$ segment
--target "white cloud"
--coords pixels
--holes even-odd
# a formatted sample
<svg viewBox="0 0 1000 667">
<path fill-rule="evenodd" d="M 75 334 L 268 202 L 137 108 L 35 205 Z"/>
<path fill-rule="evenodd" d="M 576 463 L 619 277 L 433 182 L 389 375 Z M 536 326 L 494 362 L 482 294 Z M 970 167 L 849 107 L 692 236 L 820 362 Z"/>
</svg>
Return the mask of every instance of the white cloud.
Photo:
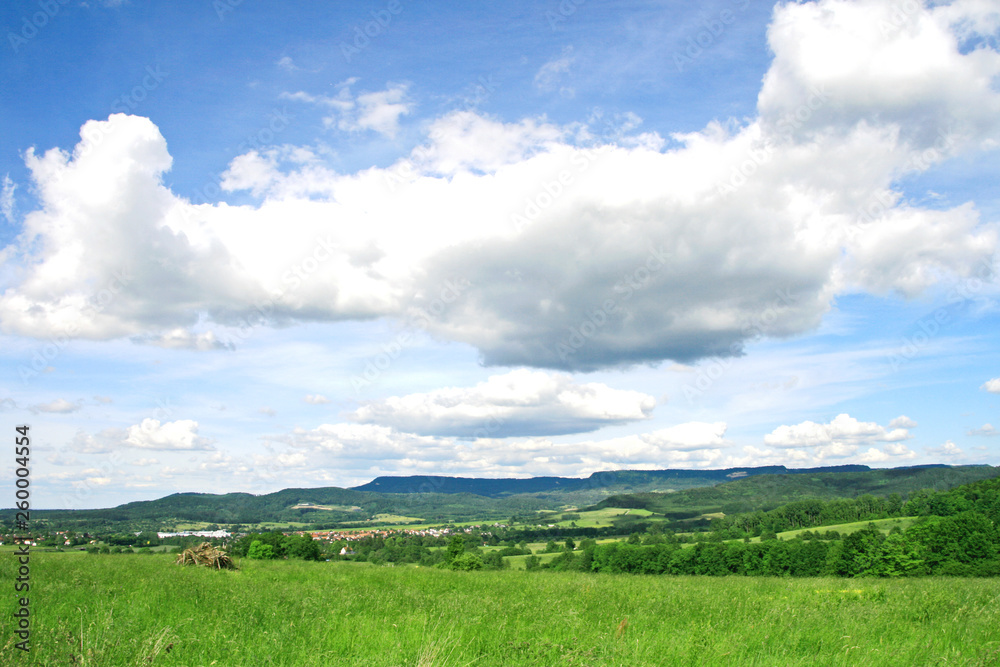
<svg viewBox="0 0 1000 667">
<path fill-rule="evenodd" d="M 397 179 L 412 174 L 418 178 L 426 173 L 454 176 L 470 171 L 496 175 L 488 180 L 499 186 L 516 190 L 525 186 L 536 187 L 544 171 L 530 169 L 527 165 L 534 156 L 542 156 L 558 147 L 569 148 L 559 141 L 567 134 L 565 130 L 542 120 L 525 119 L 517 123 L 502 123 L 471 111 L 455 111 L 435 120 L 431 125 L 428 133 L 430 141 L 414 150 L 409 159 L 405 159 L 390 169 L 386 177 Z M 497 221 L 491 217 L 481 222 L 488 222 L 491 227 L 500 222 L 502 227 L 490 229 L 490 236 L 506 229 L 510 220 Z M 510 175 L 512 179 L 499 178 L 505 167 L 522 173 Z M 405 196 L 421 181 L 417 181 L 400 190 L 400 196 Z M 563 154 L 564 167 L 569 167 L 570 154 Z M 500 210 L 510 210 L 509 205 Z"/>
<path fill-rule="evenodd" d="M 219 349 L 232 349 L 232 344 L 224 342 L 218 339 L 214 332 L 208 332 L 196 333 L 179 327 L 163 334 L 138 336 L 133 337 L 132 342 L 151 345 L 168 349 L 188 349 L 201 351 Z"/>
<path fill-rule="evenodd" d="M 113 399 L 111 397 L 96 395 L 92 397 L 97 403 L 102 404 L 109 404 L 113 403 Z"/>
<path fill-rule="evenodd" d="M 154 458 L 141 458 L 130 461 L 129 464 L 133 466 L 146 467 L 150 466 L 159 465 L 160 461 Z"/>
<path fill-rule="evenodd" d="M 870 448 L 865 452 L 856 456 L 853 460 L 857 463 L 868 464 L 880 464 L 890 462 L 901 462 L 905 460 L 916 458 L 917 454 L 901 443 L 891 443 L 882 447 L 882 449 Z"/>
<path fill-rule="evenodd" d="M 987 423 L 976 429 L 972 429 L 967 432 L 967 435 L 974 436 L 981 436 L 992 437 L 997 435 L 1000 431 L 998 431 L 989 423 Z"/>
<path fill-rule="evenodd" d="M 806 421 L 796 425 L 778 427 L 764 437 L 765 444 L 782 449 L 795 450 L 798 458 L 820 462 L 829 459 L 852 459 L 859 463 L 883 462 L 896 458 L 912 458 L 916 455 L 900 442 L 911 437 L 906 428 L 895 427 L 890 430 L 874 422 L 860 422 L 847 414 L 840 414 L 827 424 Z M 890 443 L 879 449 L 872 447 L 862 453 L 861 448 L 875 443 Z"/>
<path fill-rule="evenodd" d="M 88 434 L 81 431 L 76 433 L 68 448 L 72 451 L 83 454 L 106 454 L 114 452 L 119 448 L 127 436 L 127 431 L 113 427 L 104 429 L 95 435 Z"/>
<path fill-rule="evenodd" d="M 280 467 L 283 460 L 298 466 L 307 459 L 314 468 L 336 467 L 344 476 L 367 480 L 378 474 L 458 474 L 492 476 L 559 475 L 576 477 L 603 470 L 629 468 L 709 467 L 723 461 L 722 448 L 730 445 L 724 438 L 726 424 L 696 423 L 684 424 L 650 433 L 603 440 L 588 440 L 571 443 L 557 443 L 545 438 L 481 438 L 470 441 L 452 437 L 428 436 L 402 432 L 387 426 L 342 423 L 321 425 L 313 429 L 296 429 L 281 441 L 291 448 L 287 453 L 309 452 L 306 458 L 274 455 L 265 459 L 271 466 Z"/>
<path fill-rule="evenodd" d="M 70 455 L 63 451 L 59 451 L 48 455 L 44 459 L 51 464 L 61 466 L 82 466 L 83 464 L 80 459 L 74 456 Z"/>
<path fill-rule="evenodd" d="M 338 84 L 339 92 L 335 97 L 314 96 L 304 92 L 288 93 L 283 94 L 282 98 L 296 101 L 317 104 L 333 110 L 333 115 L 324 118 L 324 124 L 347 132 L 373 131 L 393 139 L 399 130 L 400 117 L 410 114 L 414 105 L 407 98 L 408 84 L 398 83 L 388 83 L 386 89 L 379 91 L 365 91 L 355 96 L 351 91 L 351 87 L 358 79 L 352 78 Z"/>
<path fill-rule="evenodd" d="M 306 395 L 303 400 L 307 403 L 315 405 L 326 404 L 331 402 L 327 397 L 317 394 L 315 395 Z"/>
<path fill-rule="evenodd" d="M 293 59 L 287 55 L 280 58 L 275 64 L 284 69 L 291 71 L 298 69 L 295 65 Z"/>
<path fill-rule="evenodd" d="M 79 402 L 71 402 L 64 399 L 58 399 L 48 403 L 34 405 L 29 409 L 33 412 L 53 413 L 66 414 L 78 411 L 83 405 Z"/>
<path fill-rule="evenodd" d="M 640 439 L 665 451 L 673 452 L 725 448 L 731 444 L 723 438 L 727 429 L 727 424 L 723 422 L 708 423 L 704 422 L 690 422 L 640 435 Z"/>
<path fill-rule="evenodd" d="M 257 409 L 257 413 L 265 415 L 271 417 L 275 416 L 277 414 L 275 410 L 269 407 L 262 407 Z"/>
<path fill-rule="evenodd" d="M 564 48 L 561 56 L 547 62 L 540 67 L 534 78 L 534 83 L 537 88 L 543 91 L 551 91 L 557 89 L 562 97 L 571 98 L 576 94 L 572 87 L 559 85 L 559 81 L 567 75 L 575 61 L 572 45 Z"/>
<path fill-rule="evenodd" d="M 917 422 L 904 415 L 895 418 L 889 422 L 889 428 L 896 429 L 911 429 L 917 427 Z"/>
<path fill-rule="evenodd" d="M 16 184 L 10 178 L 8 173 L 3 180 L 2 190 L 0 190 L 0 212 L 9 223 L 14 224 L 15 198 Z"/>
<path fill-rule="evenodd" d="M 994 378 L 981 385 L 980 389 L 982 389 L 988 392 L 1000 394 L 1000 378 Z"/>
<path fill-rule="evenodd" d="M 949 458 L 960 457 L 964 455 L 963 450 L 950 440 L 947 440 L 942 446 L 935 448 L 927 448 L 927 452 L 941 457 L 945 457 Z"/>
<path fill-rule="evenodd" d="M 956 141 L 993 142 L 1000 122 L 1000 100 L 991 82 L 1000 71 L 1000 56 L 988 46 L 963 55 L 958 47 L 963 31 L 972 26 L 987 27 L 979 3 L 959 1 L 948 6 L 926 8 L 915 3 L 902 10 L 899 3 L 876 0 L 822 0 L 818 2 L 780 5 L 768 30 L 768 41 L 776 56 L 764 80 L 758 104 L 765 122 L 778 123 L 796 113 L 808 91 L 821 90 L 830 100 L 796 127 L 784 124 L 794 134 L 817 134 L 832 131 L 846 132 L 860 124 L 894 128 L 904 143 L 923 148 L 932 147 L 942 133 L 953 134 Z"/>
<path fill-rule="evenodd" d="M 499 437 L 578 433 L 592 431 L 607 425 L 622 424 L 649 418 L 656 401 L 653 397 L 639 392 L 613 389 L 601 383 L 576 384 L 570 376 L 539 371 L 517 370 L 503 375 L 495 375 L 473 387 L 448 387 L 425 393 L 388 398 L 365 405 L 347 416 L 353 421 L 391 426 L 400 431 L 429 435 L 447 435 L 465 437 Z"/>
<path fill-rule="evenodd" d="M 124 444 L 137 448 L 161 450 L 213 450 L 211 440 L 198 435 L 198 422 L 191 420 L 179 420 L 161 424 L 159 420 L 147 418 L 137 425 L 128 427 Z"/>
<path fill-rule="evenodd" d="M 777 6 L 768 39 L 775 56 L 759 95 L 759 118 L 710 126 L 675 137 L 671 149 L 624 137 L 594 147 L 577 143 L 586 128 L 557 126 L 541 118 L 502 122 L 465 110 L 431 121 L 426 142 L 392 165 L 341 175 L 294 147 L 247 154 L 233 160 L 222 184 L 226 190 L 247 189 L 264 199 L 259 205 L 194 205 L 162 185 L 162 174 L 172 166 L 165 139 L 148 119 L 119 115 L 83 125 L 83 139 L 71 153 L 56 149 L 26 158 L 42 206 L 24 217 L 24 234 L 9 252 L 26 256 L 22 281 L 0 294 L 0 331 L 44 338 L 76 326 L 77 337 L 177 341 L 202 350 L 212 342 L 170 333 L 196 327 L 392 318 L 477 348 L 485 364 L 580 370 L 741 354 L 748 339 L 793 336 L 816 328 L 838 294 L 857 292 L 917 294 L 932 285 L 972 275 L 997 253 L 997 225 L 982 222 L 972 203 L 944 210 L 918 208 L 892 188 L 896 180 L 966 151 L 990 148 L 1000 139 L 1000 94 L 990 83 L 1000 71 L 1000 55 L 989 43 L 964 54 L 957 41 L 961 32 L 990 23 L 975 3 L 955 3 L 949 9 L 917 7 L 896 30 L 879 31 L 880 21 L 892 21 L 890 2 L 825 0 Z M 330 109 L 330 124 L 347 131 L 371 130 L 392 136 L 412 106 L 403 84 L 354 95 L 348 80 L 332 98 L 295 93 L 285 97 Z M 94 306 L 123 267 L 132 279 L 99 309 Z M 438 297 L 449 283 L 467 285 L 458 297 L 444 302 Z"/>
</svg>

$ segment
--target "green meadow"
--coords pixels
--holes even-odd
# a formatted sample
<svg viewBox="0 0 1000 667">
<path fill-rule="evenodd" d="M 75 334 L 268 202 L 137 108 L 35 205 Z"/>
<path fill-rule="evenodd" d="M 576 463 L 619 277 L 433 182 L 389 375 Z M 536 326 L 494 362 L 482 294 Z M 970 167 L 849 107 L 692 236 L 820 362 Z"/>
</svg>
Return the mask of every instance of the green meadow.
<svg viewBox="0 0 1000 667">
<path fill-rule="evenodd" d="M 4 598 L 0 662 L 4 665 L 229 665 L 474 666 L 495 665 L 1000 665 L 1000 580 L 935 578 L 881 580 L 639 576 L 517 570 L 461 572 L 409 566 L 381 567 L 348 562 L 242 561 L 238 572 L 175 566 L 168 555 L 31 554 L 31 655 L 15 650 L 11 612 L 16 608 L 12 584 Z M 14 580 L 14 559 L 4 552 L 0 561 L 0 582 Z"/>
</svg>

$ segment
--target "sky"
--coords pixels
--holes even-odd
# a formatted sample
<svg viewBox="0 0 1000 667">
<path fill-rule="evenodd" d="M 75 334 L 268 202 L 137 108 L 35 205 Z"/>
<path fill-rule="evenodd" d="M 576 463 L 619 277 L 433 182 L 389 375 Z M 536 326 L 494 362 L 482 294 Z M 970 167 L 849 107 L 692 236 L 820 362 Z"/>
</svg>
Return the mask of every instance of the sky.
<svg viewBox="0 0 1000 667">
<path fill-rule="evenodd" d="M 1000 211 L 1000 10 L 994 0 L 818 0 L 807 2 L 538 0 L 462 4 L 400 0 L 342 3 L 245 0 L 11 0 L 0 7 L 0 409 L 5 429 L 30 425 L 32 507 L 94 509 L 183 492 L 271 492 L 289 487 L 356 486 L 381 475 L 584 476 L 601 470 L 764 466 L 992 464 L 1000 459 L 1000 286 L 997 276 Z M 11 480 L 16 462 L 8 455 L 0 464 Z"/>
</svg>

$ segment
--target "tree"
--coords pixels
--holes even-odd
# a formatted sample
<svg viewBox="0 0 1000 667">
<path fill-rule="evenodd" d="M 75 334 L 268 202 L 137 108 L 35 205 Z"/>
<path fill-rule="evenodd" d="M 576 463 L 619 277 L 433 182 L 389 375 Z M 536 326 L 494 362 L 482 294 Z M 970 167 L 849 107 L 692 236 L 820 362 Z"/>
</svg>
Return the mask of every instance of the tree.
<svg viewBox="0 0 1000 667">
<path fill-rule="evenodd" d="M 451 538 L 447 547 L 448 559 L 450 562 L 454 562 L 459 556 L 465 552 L 466 548 L 466 544 L 464 538 L 459 535 L 453 535 Z"/>
<path fill-rule="evenodd" d="M 567 537 L 565 541 L 565 551 L 572 551 L 575 549 L 576 545 L 571 537 Z"/>
<path fill-rule="evenodd" d="M 310 560 L 317 561 L 321 559 L 322 553 L 318 542 L 314 540 L 307 534 L 288 538 L 285 543 L 287 554 L 291 557 L 300 558 L 304 560 Z"/>
<path fill-rule="evenodd" d="M 263 543 L 259 540 L 254 540 L 249 547 L 246 558 L 263 560 L 268 559 L 272 559 L 276 557 L 275 551 L 272 545 Z"/>
<path fill-rule="evenodd" d="M 479 555 L 471 553 L 462 553 L 455 557 L 451 562 L 452 569 L 466 571 L 478 570 L 483 569 L 484 565 L 482 558 Z"/>
</svg>

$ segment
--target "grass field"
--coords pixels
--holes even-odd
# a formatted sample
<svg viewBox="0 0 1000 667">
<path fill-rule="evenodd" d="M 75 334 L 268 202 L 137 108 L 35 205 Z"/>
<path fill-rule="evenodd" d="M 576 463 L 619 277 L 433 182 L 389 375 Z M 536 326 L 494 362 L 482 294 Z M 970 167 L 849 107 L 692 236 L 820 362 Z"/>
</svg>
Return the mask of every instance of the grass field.
<svg viewBox="0 0 1000 667">
<path fill-rule="evenodd" d="M 871 523 L 884 533 L 889 533 L 895 526 L 905 531 L 916 519 L 916 517 L 901 517 L 899 518 L 891 518 L 832 525 L 816 528 L 787 531 L 777 534 L 782 539 L 792 539 L 809 530 L 815 533 L 824 533 L 828 531 L 835 531 L 843 535 L 851 534 L 865 528 Z M 759 541 L 759 538 L 752 538 L 752 541 Z"/>
<path fill-rule="evenodd" d="M 441 666 L 488 665 L 990 665 L 1000 663 L 1000 580 L 923 579 L 891 580 L 653 577 L 522 571 L 458 572 L 413 567 L 376 567 L 363 564 L 290 561 L 244 561 L 239 572 L 176 567 L 168 556 L 101 556 L 67 553 L 31 555 L 32 656 L 14 649 L 12 615 L 15 603 L 12 585 L 2 604 L 0 663 L 7 665 L 289 665 Z M 14 559 L 5 554 L 0 564 L 0 581 L 13 581 Z"/>
<path fill-rule="evenodd" d="M 552 524 L 562 527 L 568 527 L 574 524 L 578 527 L 592 527 L 611 526 L 614 520 L 626 516 L 647 518 L 653 513 L 643 509 L 629 509 L 609 507 L 595 510 L 584 511 L 574 510 L 572 512 L 562 511 L 551 513 L 539 514 L 538 523 Z M 566 513 L 579 514 L 581 518 L 570 521 L 557 520 Z"/>
</svg>

